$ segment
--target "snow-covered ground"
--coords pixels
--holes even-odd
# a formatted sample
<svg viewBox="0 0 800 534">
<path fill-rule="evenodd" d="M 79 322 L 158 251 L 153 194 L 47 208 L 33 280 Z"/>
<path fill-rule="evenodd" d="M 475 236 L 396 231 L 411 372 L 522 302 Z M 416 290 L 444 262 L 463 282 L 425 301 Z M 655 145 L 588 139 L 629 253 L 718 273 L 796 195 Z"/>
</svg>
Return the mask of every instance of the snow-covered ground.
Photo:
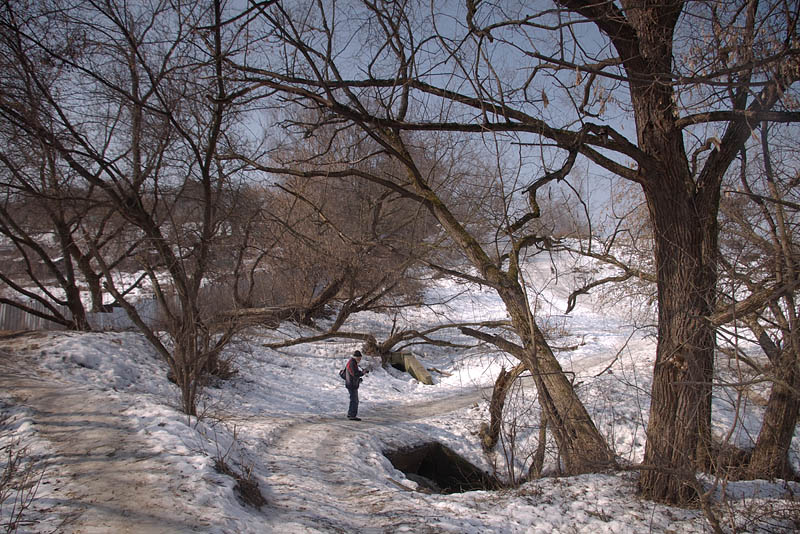
<svg viewBox="0 0 800 534">
<path fill-rule="evenodd" d="M 42 333 L 0 340 L 0 364 L 30 379 L 45 377 L 47 383 L 81 393 L 87 409 L 98 410 L 108 404 L 141 450 L 136 461 L 170 480 L 162 505 L 174 519 L 162 532 L 279 533 L 334 532 L 573 533 L 712 532 L 701 510 L 677 509 L 638 499 L 635 471 L 568 477 L 549 476 L 511 488 L 448 494 L 431 493 L 392 466 L 383 452 L 437 440 L 481 468 L 507 479 L 524 475 L 537 442 L 539 417 L 533 388 L 523 381 L 510 400 L 505 437 L 491 456 L 483 455 L 477 435 L 480 424 L 488 419 L 486 391 L 501 368 L 515 363 L 487 347 L 464 348 L 417 346 L 411 348 L 427 367 L 437 369 L 434 386 L 423 386 L 408 375 L 365 358 L 361 365 L 372 369 L 360 389 L 362 422 L 346 421 L 347 393 L 337 373 L 358 343 L 330 341 L 273 350 L 264 345 L 310 332 L 286 323 L 278 331 L 254 330 L 227 351 L 239 371 L 234 378 L 207 387 L 199 405 L 200 418 L 191 418 L 179 412 L 179 392 L 166 378 L 166 366 L 138 333 Z M 582 399 L 623 464 L 642 460 L 655 342 L 650 331 L 632 329 L 623 302 L 610 305 L 585 296 L 569 316 L 563 313 L 572 278 L 551 269 L 551 262 L 543 258 L 532 262 L 529 273 L 541 318 L 556 348 L 564 369 L 573 373 Z M 20 532 L 104 532 L 102 525 L 84 508 L 74 508 L 64 523 L 76 482 L 64 473 L 51 436 L 40 428 L 39 413 L 15 393 L 11 374 L 0 382 L 0 446 L 23 448 L 43 475 Z M 800 484 L 754 481 L 718 485 L 714 508 L 727 532 L 791 532 L 799 525 L 755 519 L 767 510 L 799 505 L 790 496 L 800 494 Z M 407 311 L 395 326 L 424 328 L 446 321 L 503 318 L 503 306 L 489 290 L 473 288 L 442 307 Z M 722 394 L 715 403 L 715 432 L 724 437 L 736 422 L 734 435 L 740 444 L 758 432 L 757 417 L 737 417 Z M 373 332 L 379 339 L 391 330 L 394 316 L 361 313 L 347 330 Z M 222 470 L 256 484 L 266 502 L 260 506 L 245 503 L 234 488 L 238 482 Z M 456 296 L 464 287 L 443 280 L 432 292 Z M 554 476 L 555 457 L 550 446 L 545 471 Z M 800 439 L 795 438 L 791 461 L 799 467 Z M 127 473 L 131 484 L 144 482 L 140 471 Z M 12 497 L 3 504 L 1 521 L 6 521 Z M 129 532 L 138 532 L 135 518 L 129 517 Z M 451 331 L 449 341 L 469 343 Z M 103 455 L 113 462 L 116 448 Z M 35 394 L 31 381 L 25 395 Z M 719 481 L 704 479 L 710 488 Z M 761 409 L 750 401 L 748 410 Z"/>
</svg>

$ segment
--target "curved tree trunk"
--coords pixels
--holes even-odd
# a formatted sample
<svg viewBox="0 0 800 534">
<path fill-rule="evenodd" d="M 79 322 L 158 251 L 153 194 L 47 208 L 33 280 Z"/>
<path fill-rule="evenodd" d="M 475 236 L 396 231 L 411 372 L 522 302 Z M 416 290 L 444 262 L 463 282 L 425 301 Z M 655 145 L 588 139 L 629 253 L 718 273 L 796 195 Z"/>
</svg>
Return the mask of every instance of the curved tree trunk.
<svg viewBox="0 0 800 534">
<path fill-rule="evenodd" d="M 615 466 L 614 454 L 608 447 L 563 371 L 539 328 L 529 315 L 526 298 L 520 286 L 506 283 L 500 293 L 510 314 L 515 330 L 522 338 L 523 346 L 520 356 L 523 363 L 532 373 L 539 392 L 543 415 L 547 419 L 561 456 L 564 473 L 570 475 L 595 472 Z"/>
<path fill-rule="evenodd" d="M 533 456 L 528 472 L 528 478 L 531 479 L 540 477 L 543 471 L 546 448 L 547 434 L 547 418 L 543 411 L 540 421 L 540 423 L 537 448 Z M 541 404 L 541 396 L 540 398 L 540 406 Z"/>
<path fill-rule="evenodd" d="M 609 449 L 605 440 L 599 432 L 574 390 L 538 328 L 536 326 L 534 335 L 538 339 L 537 346 L 538 350 L 526 350 L 525 364 L 534 372 L 534 378 L 539 388 L 543 414 L 548 422 L 559 449 L 565 475 L 570 475 L 595 472 L 614 467 L 615 463 L 613 452 Z"/>
<path fill-rule="evenodd" d="M 508 271 L 503 271 L 498 263 L 492 260 L 475 237 L 463 226 L 427 182 L 399 136 L 389 135 L 386 143 L 393 148 L 405 166 L 409 180 L 422 201 L 484 279 L 497 293 L 503 301 L 515 332 L 522 342 L 522 348 L 514 353 L 533 374 L 543 402 L 543 407 L 563 460 L 567 474 L 577 474 L 595 472 L 615 464 L 614 457 L 564 373 L 533 317 L 515 258 L 508 262 Z"/>
<path fill-rule="evenodd" d="M 796 476 L 787 457 L 800 412 L 800 376 L 796 364 L 796 356 L 790 351 L 784 351 L 779 362 L 773 368 L 781 374 L 773 384 L 759 435 L 746 472 L 748 478 L 771 479 L 779 478 L 793 480 Z"/>
<path fill-rule="evenodd" d="M 488 452 L 494 449 L 498 441 L 502 426 L 502 417 L 507 396 L 512 386 L 521 373 L 526 369 L 525 365 L 521 363 L 508 372 L 503 367 L 495 381 L 490 402 L 489 409 L 490 420 L 489 424 L 481 428 L 480 434 L 481 444 L 484 450 Z"/>
</svg>

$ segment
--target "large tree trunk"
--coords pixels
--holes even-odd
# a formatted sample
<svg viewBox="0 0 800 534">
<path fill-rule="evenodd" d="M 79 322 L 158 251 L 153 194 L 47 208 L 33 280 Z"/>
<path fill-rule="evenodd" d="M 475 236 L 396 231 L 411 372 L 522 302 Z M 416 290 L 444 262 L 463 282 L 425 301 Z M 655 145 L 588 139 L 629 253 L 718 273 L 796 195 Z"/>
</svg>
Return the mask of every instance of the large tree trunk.
<svg viewBox="0 0 800 534">
<path fill-rule="evenodd" d="M 75 270 L 72 259 L 73 255 L 72 250 L 77 248 L 67 225 L 61 217 L 53 217 L 55 224 L 55 230 L 59 238 L 62 252 L 63 274 L 59 274 L 58 278 L 66 296 L 66 305 L 70 312 L 71 316 L 71 321 L 75 330 L 84 331 L 91 331 L 87 316 L 86 311 L 81 298 L 81 291 L 77 284 L 77 280 L 75 274 Z"/>
<path fill-rule="evenodd" d="M 673 503 L 688 503 L 696 498 L 695 490 L 687 482 L 693 478 L 697 468 L 707 462 L 710 448 L 711 392 L 714 357 L 714 329 L 708 318 L 714 309 L 716 228 L 708 217 L 715 217 L 716 211 L 685 195 L 673 195 L 677 188 L 666 185 L 646 191 L 655 233 L 655 259 L 658 276 L 658 341 L 644 462 L 647 468 L 640 479 L 640 489 L 646 498 Z"/>
<path fill-rule="evenodd" d="M 198 334 L 191 321 L 192 314 L 183 314 L 182 322 L 174 325 L 171 334 L 174 340 L 174 346 L 170 366 L 176 382 L 181 391 L 182 410 L 188 415 L 197 416 L 197 397 L 202 385 L 203 370 L 208 361 L 200 353 L 198 345 Z"/>
<path fill-rule="evenodd" d="M 652 159 L 638 170 L 639 182 L 643 187 L 654 231 L 658 300 L 658 340 L 644 462 L 646 467 L 640 479 L 640 491 L 645 498 L 676 504 L 684 504 L 696 499 L 695 491 L 687 482 L 693 479 L 698 465 L 706 461 L 710 444 L 711 398 L 714 356 L 714 329 L 708 318 L 713 310 L 716 280 L 717 224 L 720 173 L 701 177 L 692 175 L 681 130 L 677 127 L 673 87 L 666 75 L 672 69 L 672 33 L 683 3 L 675 1 L 630 11 L 627 16 L 636 33 L 614 41 L 625 60 L 625 69 L 631 77 L 630 84 L 639 148 Z"/>
<path fill-rule="evenodd" d="M 102 275 L 94 271 L 90 266 L 91 256 L 82 254 L 76 247 L 73 251 L 73 256 L 88 288 L 91 299 L 91 312 L 96 313 L 106 311 L 103 301 L 102 280 Z"/>
</svg>

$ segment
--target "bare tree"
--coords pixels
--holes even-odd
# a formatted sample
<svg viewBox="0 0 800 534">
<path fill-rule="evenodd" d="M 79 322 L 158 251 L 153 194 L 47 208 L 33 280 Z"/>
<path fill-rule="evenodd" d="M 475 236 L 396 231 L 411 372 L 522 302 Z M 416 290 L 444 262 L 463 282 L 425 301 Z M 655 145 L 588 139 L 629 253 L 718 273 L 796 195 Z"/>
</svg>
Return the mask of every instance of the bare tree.
<svg viewBox="0 0 800 534">
<path fill-rule="evenodd" d="M 800 220 L 800 203 L 797 198 L 798 164 L 796 157 L 796 128 L 785 129 L 763 124 L 760 133 L 760 145 L 742 152 L 738 184 L 734 183 L 722 200 L 723 230 L 723 249 L 721 274 L 725 281 L 720 312 L 714 320 L 744 325 L 753 335 L 752 339 L 760 346 L 769 364 L 761 365 L 739 352 L 734 355 L 756 370 L 756 379 L 766 379 L 772 384 L 761 429 L 746 470 L 746 476 L 753 478 L 778 478 L 791 479 L 795 477 L 789 461 L 789 452 L 800 408 L 800 375 L 798 371 L 800 348 L 796 299 L 800 286 L 798 227 Z M 730 328 L 726 331 L 734 334 L 734 342 L 738 341 L 739 329 Z M 757 162 L 750 162 L 747 154 L 758 154 Z M 783 142 L 777 143 L 779 131 Z"/>
<path fill-rule="evenodd" d="M 254 90 L 265 87 L 280 92 L 300 106 L 319 109 L 321 120 L 337 126 L 340 131 L 355 128 L 396 161 L 400 172 L 385 174 L 348 163 L 338 174 L 343 177 L 355 177 L 383 186 L 398 195 L 418 203 L 430 212 L 474 273 L 439 266 L 443 272 L 496 289 L 505 303 L 521 345 L 517 353 L 532 371 L 542 394 L 544 410 L 557 441 L 566 472 L 578 473 L 596 470 L 613 463 L 613 456 L 557 362 L 533 318 L 520 268 L 520 258 L 542 239 L 520 232 L 531 216 L 519 221 L 510 220 L 511 211 L 500 180 L 495 181 L 499 194 L 489 198 L 501 200 L 501 209 L 495 221 L 495 238 L 484 247 L 486 221 L 474 225 L 471 216 L 486 213 L 475 209 L 471 214 L 452 201 L 458 194 L 461 177 L 447 172 L 431 173 L 427 161 L 447 161 L 443 155 L 459 141 L 443 133 L 437 136 L 416 136 L 402 131 L 420 113 L 412 104 L 417 92 L 412 74 L 425 67 L 416 63 L 417 54 L 421 52 L 413 7 L 402 2 L 376 5 L 366 2 L 363 11 L 346 15 L 319 5 L 319 10 L 297 6 L 296 19 L 278 3 L 261 12 L 269 33 L 278 39 L 278 49 L 258 54 L 262 58 L 276 57 L 274 71 L 267 65 L 238 64 L 239 69 L 252 80 Z M 360 30 L 365 37 L 365 54 L 375 53 L 364 60 L 365 73 L 391 63 L 394 78 L 350 81 L 341 72 L 352 67 L 338 64 L 338 43 L 351 42 Z M 329 175 L 331 170 L 303 171 L 276 168 L 272 171 L 293 173 L 310 179 L 316 173 Z M 495 335 L 494 342 L 505 351 L 509 342 Z M 320 124 L 307 125 L 308 135 L 313 135 Z M 289 71 L 278 65 L 290 65 Z"/>
<path fill-rule="evenodd" d="M 717 386 L 739 393 L 755 385 L 770 383 L 769 399 L 754 450 L 732 454 L 715 454 L 703 468 L 728 476 L 755 478 L 795 478 L 788 457 L 800 407 L 800 386 L 797 382 L 796 297 L 800 284 L 797 278 L 797 232 L 799 204 L 796 197 L 797 171 L 795 127 L 763 124 L 757 140 L 752 140 L 742 148 L 739 160 L 726 177 L 720 207 L 720 245 L 717 308 L 708 320 L 719 329 L 720 350 L 731 357 L 737 366 L 747 370 L 737 381 L 717 380 Z M 648 247 L 652 247 L 652 235 L 647 222 L 642 220 L 634 198 L 632 209 L 624 209 L 610 237 L 581 244 L 581 248 L 566 246 L 572 252 L 590 257 L 618 269 L 616 274 L 592 280 L 569 297 L 570 305 L 581 295 L 602 286 L 615 297 L 640 295 L 657 280 L 649 261 Z M 743 344 L 760 346 L 764 358 L 758 358 L 741 348 Z M 712 448 L 717 451 L 727 445 L 715 443 Z"/>
<path fill-rule="evenodd" d="M 256 169 L 286 175 L 277 186 L 281 194 L 271 196 L 273 230 L 266 229 L 269 239 L 282 244 L 271 253 L 270 270 L 277 271 L 274 279 L 288 295 L 289 307 L 277 308 L 285 313 L 275 318 L 291 318 L 307 324 L 323 310 L 337 311 L 327 331 L 269 345 L 275 348 L 334 338 L 355 339 L 363 342 L 363 351 L 379 357 L 385 365 L 409 347 L 419 344 L 464 348 L 473 344 L 457 343 L 438 337 L 439 332 L 480 324 L 449 321 L 444 313 L 442 323 L 421 331 L 401 326 L 404 309 L 421 305 L 445 308 L 446 304 L 425 295 L 424 289 L 430 278 L 443 275 L 440 265 L 450 264 L 454 257 L 447 244 L 447 236 L 439 230 L 435 220 L 419 203 L 381 185 L 359 177 L 358 173 L 380 172 L 385 175 L 395 175 L 403 171 L 396 161 L 381 154 L 379 147 L 366 136 L 316 125 L 312 117 L 302 125 L 315 128 L 315 136 L 305 136 L 276 151 L 273 157 L 281 167 L 268 167 L 252 160 L 248 163 Z M 374 332 L 347 330 L 347 321 L 352 314 L 371 311 L 393 315 L 395 326 L 385 338 L 379 340 Z M 463 185 L 453 203 L 477 224 L 481 210 L 475 207 L 485 201 L 486 188 Z M 455 174 L 466 175 L 483 166 L 466 146 L 458 160 L 446 163 L 448 180 Z M 425 159 L 432 154 L 419 154 L 432 175 L 442 174 L 438 167 L 444 163 Z M 260 310 L 245 310 L 239 312 L 250 315 Z M 495 320 L 483 326 L 499 325 Z"/>
<path fill-rule="evenodd" d="M 219 157 L 241 143 L 236 124 L 237 103 L 224 71 L 224 59 L 236 37 L 223 34 L 221 1 L 207 6 L 162 2 L 141 6 L 76 1 L 67 5 L 42 3 L 36 6 L 13 3 L 4 4 L 3 33 L 22 45 L 9 50 L 28 82 L 26 93 L 11 85 L 3 86 L 0 113 L 7 122 L 56 153 L 73 174 L 137 231 L 140 239 L 134 253 L 153 290 L 162 315 L 160 324 L 141 315 L 120 285 L 107 250 L 96 248 L 91 253 L 104 277 L 104 285 L 170 365 L 171 375 L 180 388 L 184 412 L 195 415 L 197 395 L 209 372 L 219 372 L 219 353 L 236 332 L 237 322 L 203 299 L 223 273 L 236 264 L 227 252 L 234 248 L 228 220 L 235 211 L 240 179 L 238 166 Z M 53 70 L 43 70 L 31 58 L 44 58 Z M 169 342 L 161 340 L 160 328 L 169 333 Z"/>
<path fill-rule="evenodd" d="M 399 310 L 404 306 L 421 304 L 424 281 L 432 275 L 425 263 L 442 260 L 444 235 L 437 229 L 432 217 L 415 202 L 396 192 L 349 174 L 351 170 L 346 162 L 362 172 L 377 171 L 387 175 L 396 174 L 399 166 L 389 158 L 379 155 L 379 147 L 367 139 L 352 136 L 353 132 L 317 132 L 314 137 L 301 140 L 273 155 L 281 169 L 295 169 L 294 173 L 281 179 L 278 209 L 274 210 L 277 232 L 281 232 L 281 258 L 274 258 L 274 267 L 293 272 L 291 281 L 299 301 L 305 301 L 304 321 L 334 299 L 341 303 L 331 330 L 337 331 L 351 314 L 367 310 Z M 264 168 L 260 163 L 250 162 L 255 168 Z"/>
<path fill-rule="evenodd" d="M 90 329 L 83 287 L 87 287 L 91 304 L 90 312 L 101 312 L 107 309 L 103 302 L 102 273 L 93 258 L 95 251 L 103 251 L 113 269 L 125 261 L 137 246 L 137 238 L 129 234 L 130 226 L 102 199 L 95 198 L 96 188 L 85 188 L 75 183 L 74 175 L 52 149 L 12 136 L 6 140 L 6 150 L 0 153 L 0 165 L 3 169 L 3 185 L 7 194 L 0 208 L 0 231 L 14 247 L 21 261 L 8 264 L 0 276 L 10 290 L 3 302 L 70 328 L 85 330 Z M 41 303 L 46 311 L 42 312 L 26 304 L 31 301 Z"/>
<path fill-rule="evenodd" d="M 114 265 L 123 259 L 131 247 L 116 248 L 113 244 L 127 225 L 100 199 L 95 198 L 96 189 L 86 185 L 52 147 L 29 135 L 11 120 L 0 127 L 3 145 L 0 155 L 0 165 L 4 195 L 0 209 L 0 231 L 14 247 L 20 261 L 6 266 L 0 277 L 10 289 L 3 302 L 70 328 L 89 330 L 81 287 L 85 284 L 89 287 L 92 311 L 101 311 L 103 304 L 100 273 L 91 260 L 92 249 L 116 249 Z M 24 102 L 33 112 L 46 105 L 28 72 L 33 65 L 41 80 L 51 80 L 57 70 L 42 54 L 37 52 L 14 31 L 3 32 L 1 47 L 3 60 L 0 64 L 5 82 L 3 86 L 4 101 L 19 106 Z M 4 27 L 13 28 L 16 23 L 14 12 L 7 8 L 2 14 Z M 29 306 L 29 302 L 41 303 L 45 312 Z M 16 57 L 25 57 L 26 63 L 15 61 Z"/>
<path fill-rule="evenodd" d="M 8 153 L 0 154 L 3 169 L 5 197 L 0 205 L 0 232 L 13 246 L 20 261 L 6 266 L 0 278 L 11 291 L 0 298 L 0 302 L 13 306 L 71 329 L 90 330 L 79 287 L 79 273 L 76 268 L 72 251 L 76 249 L 74 219 L 63 201 L 66 193 L 59 189 L 61 178 L 52 154 L 43 155 L 40 165 L 31 166 L 12 160 Z M 39 311 L 30 304 L 34 302 L 40 303 L 46 311 Z"/>
<path fill-rule="evenodd" d="M 717 216 L 722 178 L 759 121 L 795 121 L 799 117 L 789 110 L 791 89 L 798 77 L 797 10 L 782 2 L 639 2 L 599 3 L 580 0 L 557 0 L 549 9 L 513 8 L 469 1 L 457 13 L 416 2 L 365 2 L 326 10 L 300 4 L 288 11 L 280 2 L 261 11 L 277 44 L 268 54 L 282 53 L 283 63 L 241 65 L 259 89 L 280 90 L 290 99 L 363 127 L 410 170 L 405 177 L 485 277 L 503 295 L 528 350 L 536 346 L 524 304 L 513 267 L 504 275 L 455 224 L 425 183 L 404 140 L 404 132 L 414 130 L 492 133 L 530 140 L 544 160 L 545 171 L 518 192 L 529 194 L 533 218 L 537 188 L 566 177 L 579 157 L 643 188 L 654 232 L 659 312 L 659 340 L 641 490 L 645 497 L 677 504 L 695 499 L 694 468 L 707 462 L 710 451 L 711 384 L 714 358 L 714 328 L 707 319 L 715 309 Z M 635 141 L 622 132 L 627 117 L 634 122 Z M 509 223 L 510 237 L 523 228 Z"/>
</svg>

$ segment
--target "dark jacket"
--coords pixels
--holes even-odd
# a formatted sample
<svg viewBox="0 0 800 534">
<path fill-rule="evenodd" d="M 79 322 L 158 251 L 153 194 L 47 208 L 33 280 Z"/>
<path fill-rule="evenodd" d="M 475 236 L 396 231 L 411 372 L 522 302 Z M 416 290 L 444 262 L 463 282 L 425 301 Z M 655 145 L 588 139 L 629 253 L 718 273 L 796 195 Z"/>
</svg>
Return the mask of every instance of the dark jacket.
<svg viewBox="0 0 800 534">
<path fill-rule="evenodd" d="M 346 388 L 358 389 L 359 386 L 365 373 L 359 368 L 358 363 L 354 357 L 351 357 L 346 364 L 345 381 Z"/>
</svg>

